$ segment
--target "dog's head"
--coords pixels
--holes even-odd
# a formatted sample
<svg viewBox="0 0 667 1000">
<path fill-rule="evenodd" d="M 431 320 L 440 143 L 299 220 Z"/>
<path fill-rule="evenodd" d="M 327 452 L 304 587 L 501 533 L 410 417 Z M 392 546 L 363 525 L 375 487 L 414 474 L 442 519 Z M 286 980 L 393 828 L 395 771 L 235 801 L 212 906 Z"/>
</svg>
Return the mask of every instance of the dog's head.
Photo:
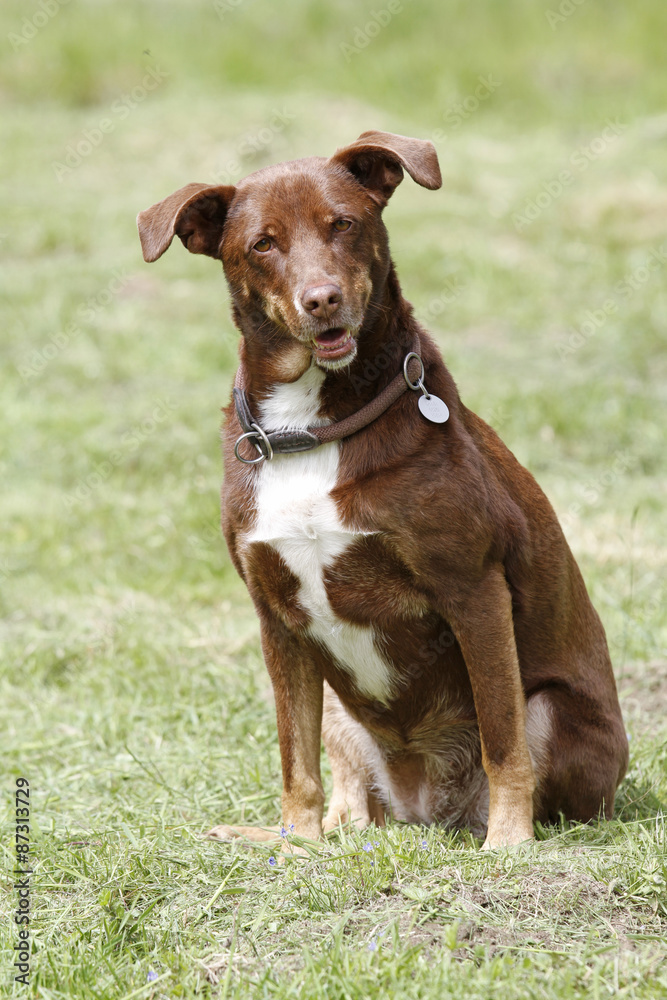
<svg viewBox="0 0 667 1000">
<path fill-rule="evenodd" d="M 370 305 L 381 296 L 390 265 L 387 236 L 380 214 L 406 170 L 419 185 L 435 190 L 442 184 L 437 155 L 431 142 L 370 130 L 329 158 L 312 157 L 260 169 L 233 186 L 187 185 L 140 214 L 137 220 L 145 261 L 157 261 L 177 235 L 189 251 L 221 259 L 232 296 L 236 321 L 246 336 L 265 338 L 267 352 L 281 349 L 287 369 L 309 366 L 313 358 L 322 368 L 333 369 L 349 364 L 356 354 L 357 337 Z"/>
</svg>

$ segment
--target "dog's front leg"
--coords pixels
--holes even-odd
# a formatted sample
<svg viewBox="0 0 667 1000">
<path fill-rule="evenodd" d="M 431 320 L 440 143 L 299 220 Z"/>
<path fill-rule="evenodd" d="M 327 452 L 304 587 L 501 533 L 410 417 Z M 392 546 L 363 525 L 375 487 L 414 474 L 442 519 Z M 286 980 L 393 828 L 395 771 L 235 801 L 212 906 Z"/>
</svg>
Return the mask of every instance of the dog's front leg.
<svg viewBox="0 0 667 1000">
<path fill-rule="evenodd" d="M 320 758 L 323 694 L 323 678 L 305 646 L 281 624 L 265 621 L 262 625 L 262 649 L 274 690 L 283 779 L 282 810 L 283 823 L 301 836 L 316 839 L 322 835 L 324 795 L 320 772 Z"/>
<path fill-rule="evenodd" d="M 496 564 L 487 572 L 481 583 L 449 609 L 451 624 L 464 656 L 471 682 L 481 738 L 482 762 L 489 782 L 489 819 L 484 849 L 517 844 L 533 837 L 533 797 L 535 781 L 525 730 L 525 698 L 522 686 L 514 634 L 511 598 L 502 567 Z"/>
<path fill-rule="evenodd" d="M 282 623 L 267 619 L 262 620 L 261 634 L 263 653 L 274 691 L 283 776 L 282 819 L 285 828 L 309 839 L 318 839 L 322 834 L 324 796 L 320 773 L 320 749 L 323 695 L 323 679 L 307 650 Z M 208 832 L 209 837 L 225 841 L 238 837 L 256 841 L 280 840 L 281 826 L 265 828 L 221 825 Z"/>
</svg>

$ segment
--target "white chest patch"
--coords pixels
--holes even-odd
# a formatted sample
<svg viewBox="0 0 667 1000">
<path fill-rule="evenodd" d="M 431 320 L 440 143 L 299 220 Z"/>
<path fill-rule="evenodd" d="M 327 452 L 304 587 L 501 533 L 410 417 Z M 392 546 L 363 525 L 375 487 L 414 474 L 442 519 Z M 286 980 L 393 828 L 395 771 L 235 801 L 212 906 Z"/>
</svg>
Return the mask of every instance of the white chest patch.
<svg viewBox="0 0 667 1000">
<path fill-rule="evenodd" d="M 323 582 L 323 571 L 361 534 L 344 528 L 330 493 L 337 481 L 340 444 L 334 441 L 310 452 L 275 456 L 260 466 L 256 492 L 257 522 L 247 542 L 267 542 L 276 549 L 300 582 L 299 601 L 310 615 L 309 634 L 328 650 L 339 666 L 351 674 L 360 693 L 386 704 L 390 698 L 392 686 L 390 667 L 375 645 L 373 628 L 344 622 L 332 611 Z M 319 392 L 325 373 L 316 367 L 312 367 L 294 383 L 277 385 L 260 409 L 261 425 L 272 430 L 318 424 Z"/>
</svg>

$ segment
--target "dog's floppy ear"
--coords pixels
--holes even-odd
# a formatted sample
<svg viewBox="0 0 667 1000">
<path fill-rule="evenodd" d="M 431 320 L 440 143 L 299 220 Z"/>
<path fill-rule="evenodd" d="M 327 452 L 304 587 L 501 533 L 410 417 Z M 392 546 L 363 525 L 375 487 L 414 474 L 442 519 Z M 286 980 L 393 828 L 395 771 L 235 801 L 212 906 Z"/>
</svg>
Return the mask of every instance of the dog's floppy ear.
<svg viewBox="0 0 667 1000">
<path fill-rule="evenodd" d="M 366 131 L 353 143 L 336 151 L 330 162 L 340 164 L 350 171 L 380 205 L 384 206 L 403 177 L 403 168 L 419 184 L 429 189 L 436 189 L 441 186 L 442 180 L 435 148 L 431 142 L 380 131 Z"/>
<path fill-rule="evenodd" d="M 190 183 L 137 215 L 137 222 L 144 258 L 148 263 L 157 260 L 169 247 L 175 234 L 189 251 L 196 254 L 205 254 L 219 259 L 219 247 L 227 211 L 235 192 L 234 186 L 213 186 L 201 183 Z"/>
</svg>

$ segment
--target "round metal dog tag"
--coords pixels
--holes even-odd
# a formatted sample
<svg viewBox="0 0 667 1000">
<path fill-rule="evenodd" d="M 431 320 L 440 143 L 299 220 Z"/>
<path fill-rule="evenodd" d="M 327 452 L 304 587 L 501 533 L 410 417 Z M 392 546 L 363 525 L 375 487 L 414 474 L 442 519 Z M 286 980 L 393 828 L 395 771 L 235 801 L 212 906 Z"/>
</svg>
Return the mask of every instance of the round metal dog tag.
<svg viewBox="0 0 667 1000">
<path fill-rule="evenodd" d="M 428 420 L 435 423 L 443 423 L 447 421 L 450 415 L 448 407 L 443 400 L 432 394 L 420 396 L 418 402 L 419 408 L 423 416 Z"/>
</svg>

